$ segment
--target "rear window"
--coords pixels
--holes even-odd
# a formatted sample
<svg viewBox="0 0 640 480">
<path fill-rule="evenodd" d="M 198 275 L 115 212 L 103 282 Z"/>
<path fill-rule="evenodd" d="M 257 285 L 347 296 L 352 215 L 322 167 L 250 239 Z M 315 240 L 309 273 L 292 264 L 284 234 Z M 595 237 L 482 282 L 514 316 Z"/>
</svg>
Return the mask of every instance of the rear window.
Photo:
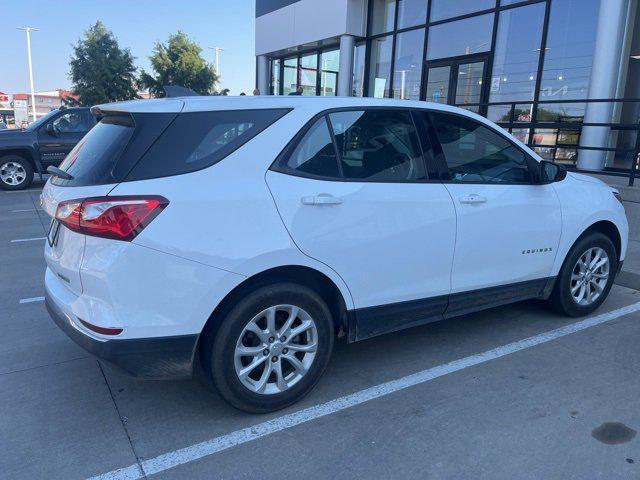
<svg viewBox="0 0 640 480">
<path fill-rule="evenodd" d="M 181 114 L 171 113 L 160 113 L 108 114 L 80 141 L 59 166 L 73 176 L 72 181 L 53 176 L 51 182 L 56 185 L 67 186 L 86 186 L 162 177 L 191 172 L 213 165 L 244 144 L 289 111 L 285 109 L 267 110 L 253 110 L 198 112 Z"/>
<path fill-rule="evenodd" d="M 53 177 L 51 182 L 57 185 L 76 186 L 91 185 L 109 183 L 110 173 L 116 162 L 129 142 L 135 127 L 132 117 L 128 115 L 106 117 L 93 128 L 80 141 L 67 156 L 59 167 L 74 177 L 72 180 L 65 180 L 59 177 Z"/>
<path fill-rule="evenodd" d="M 210 166 L 218 162 L 250 140 L 289 111 L 288 109 L 217 111 L 185 113 L 179 115 L 141 159 L 126 178 L 127 181 L 162 177 L 193 172 Z"/>
</svg>

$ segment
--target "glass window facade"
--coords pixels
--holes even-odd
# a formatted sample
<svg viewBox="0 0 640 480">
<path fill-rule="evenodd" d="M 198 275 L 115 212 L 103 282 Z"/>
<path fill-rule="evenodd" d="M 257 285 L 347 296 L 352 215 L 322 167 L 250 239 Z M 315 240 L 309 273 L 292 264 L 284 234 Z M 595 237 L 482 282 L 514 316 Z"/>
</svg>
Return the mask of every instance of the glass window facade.
<svg viewBox="0 0 640 480">
<path fill-rule="evenodd" d="M 370 45 L 368 89 L 369 96 L 380 98 L 386 98 L 390 97 L 391 67 L 393 35 L 383 37 L 379 37 L 372 40 Z"/>
<path fill-rule="evenodd" d="M 369 27 L 371 34 L 378 34 L 393 31 L 395 22 L 396 0 L 371 0 L 372 4 L 372 8 Z"/>
<path fill-rule="evenodd" d="M 551 100 L 582 99 L 587 97 L 595 46 L 595 34 L 597 26 L 599 5 L 600 0 L 553 0 L 551 7 L 544 63 L 540 88 L 540 100 Z M 558 104 L 554 105 L 546 105 L 544 115 L 551 117 L 580 117 L 584 115 L 584 105 L 569 105 Z"/>
<path fill-rule="evenodd" d="M 368 0 L 368 23 L 366 36 L 355 41 L 351 95 L 418 100 L 454 104 L 479 113 L 498 123 L 548 157 L 570 161 L 580 154 L 580 131 L 587 111 L 599 18 L 607 0 Z M 339 75 L 339 38 L 335 37 L 316 48 L 301 45 L 302 52 L 272 57 L 272 89 L 274 94 L 287 94 L 302 86 L 304 95 L 336 95 Z M 640 74 L 628 58 L 630 74 L 618 83 L 621 95 L 640 91 L 633 82 Z M 637 121 L 640 104 L 615 107 L 616 115 L 629 123 Z M 633 148 L 636 138 L 617 131 L 611 138 L 612 145 L 621 138 Z M 547 122 L 568 122 L 571 135 Z M 635 55 L 637 40 L 624 40 L 629 42 Z M 635 28 L 640 31 L 640 16 Z"/>
<path fill-rule="evenodd" d="M 393 83 L 393 97 L 401 99 L 412 99 L 416 100 L 420 98 L 420 90 L 423 59 L 424 37 L 424 29 L 416 29 L 397 34 L 396 41 Z"/>
<path fill-rule="evenodd" d="M 491 48 L 491 43 L 493 28 L 494 14 L 488 14 L 440 24 L 430 27 L 427 49 L 427 59 L 430 60 L 464 55 L 468 55 L 480 52 L 488 52 Z"/>
<path fill-rule="evenodd" d="M 320 59 L 320 96 L 337 96 L 339 61 L 339 50 L 330 50 L 322 53 Z"/>
<path fill-rule="evenodd" d="M 425 0 L 398 0 L 397 9 L 398 9 L 397 28 L 402 29 L 411 27 L 425 23 L 426 19 L 428 2 Z"/>
<path fill-rule="evenodd" d="M 494 0 L 432 0 L 431 21 L 435 21 L 442 20 L 463 15 L 488 9 L 495 7 L 496 1 Z"/>
<path fill-rule="evenodd" d="M 492 77 L 489 101 L 494 102 L 521 100 L 534 100 L 535 90 L 544 21 L 545 7 L 544 3 L 539 3 L 503 11 L 499 16 L 498 29 L 494 54 Z"/>
<path fill-rule="evenodd" d="M 352 86 L 352 96 L 360 97 L 364 96 L 364 91 L 366 59 L 366 43 L 362 42 L 357 44 L 356 45 L 354 51 L 353 77 Z"/>
</svg>

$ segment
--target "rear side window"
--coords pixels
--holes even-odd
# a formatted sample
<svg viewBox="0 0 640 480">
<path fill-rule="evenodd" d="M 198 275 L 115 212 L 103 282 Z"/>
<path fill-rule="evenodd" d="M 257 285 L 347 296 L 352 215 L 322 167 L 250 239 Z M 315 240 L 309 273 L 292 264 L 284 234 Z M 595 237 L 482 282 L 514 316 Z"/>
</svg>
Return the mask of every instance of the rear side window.
<svg viewBox="0 0 640 480">
<path fill-rule="evenodd" d="M 304 137 L 298 144 L 286 163 L 287 168 L 311 175 L 325 177 L 339 177 L 338 164 L 335 147 L 332 141 L 326 118 L 322 117 L 313 124 Z"/>
<path fill-rule="evenodd" d="M 524 152 L 499 134 L 473 120 L 461 116 L 431 111 L 430 116 L 432 120 L 446 160 L 453 181 L 460 182 L 515 183 L 531 183 L 532 179 L 527 164 L 527 158 Z"/>
<path fill-rule="evenodd" d="M 353 181 L 394 182 L 405 182 L 421 180 L 427 178 L 422 150 L 418 134 L 410 110 L 375 109 L 341 111 L 322 116 L 309 128 L 290 154 L 286 150 L 272 168 L 283 173 L 305 176 L 317 176 L 325 178 L 336 178 Z"/>
<path fill-rule="evenodd" d="M 186 113 L 180 114 L 139 161 L 125 180 L 137 180 L 162 177 L 192 172 L 215 164 L 250 140 L 289 111 L 285 109 L 255 110 L 215 111 Z"/>
<path fill-rule="evenodd" d="M 135 127 L 132 117 L 128 115 L 120 115 L 106 117 L 85 135 L 67 156 L 59 167 L 74 177 L 73 180 L 65 180 L 59 177 L 52 177 L 52 183 L 57 185 L 78 186 L 108 183 L 105 179 L 110 178 L 110 173 L 116 162 L 129 142 Z"/>
<path fill-rule="evenodd" d="M 338 148 L 344 177 L 348 179 L 364 179 L 378 181 L 399 182 L 426 179 L 425 167 L 417 133 L 409 110 L 373 110 L 337 112 L 329 115 Z"/>
</svg>

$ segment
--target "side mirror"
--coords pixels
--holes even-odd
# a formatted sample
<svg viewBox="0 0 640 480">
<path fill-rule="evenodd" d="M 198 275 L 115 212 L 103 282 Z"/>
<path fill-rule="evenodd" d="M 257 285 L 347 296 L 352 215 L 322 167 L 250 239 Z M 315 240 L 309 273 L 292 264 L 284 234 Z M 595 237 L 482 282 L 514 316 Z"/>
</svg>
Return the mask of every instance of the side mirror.
<svg viewBox="0 0 640 480">
<path fill-rule="evenodd" d="M 48 134 L 52 136 L 56 136 L 56 133 L 54 128 L 53 123 L 48 123 L 45 128 L 47 133 Z"/>
<path fill-rule="evenodd" d="M 564 180 L 566 178 L 567 172 L 566 168 L 562 165 L 547 161 L 540 161 L 540 176 L 541 184 L 547 184 Z"/>
</svg>

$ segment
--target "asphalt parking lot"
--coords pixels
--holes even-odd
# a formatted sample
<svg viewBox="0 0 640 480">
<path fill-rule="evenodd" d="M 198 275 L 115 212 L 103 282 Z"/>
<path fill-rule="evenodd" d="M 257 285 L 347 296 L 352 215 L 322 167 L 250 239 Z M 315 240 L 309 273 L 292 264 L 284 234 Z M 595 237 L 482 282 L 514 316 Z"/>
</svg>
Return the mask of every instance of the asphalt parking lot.
<svg viewBox="0 0 640 480">
<path fill-rule="evenodd" d="M 0 273 L 0 479 L 160 478 L 164 479 L 299 478 L 570 479 L 640 479 L 640 361 L 640 291 L 616 285 L 604 305 L 592 316 L 582 320 L 559 317 L 537 302 L 525 302 L 348 345 L 338 340 L 330 366 L 317 388 L 298 405 L 269 415 L 251 415 L 232 409 L 201 381 L 142 381 L 123 376 L 90 357 L 55 327 L 42 303 L 44 269 L 43 250 L 47 219 L 37 203 L 42 183 L 37 181 L 28 192 L 0 192 L 0 244 L 4 253 Z"/>
</svg>

